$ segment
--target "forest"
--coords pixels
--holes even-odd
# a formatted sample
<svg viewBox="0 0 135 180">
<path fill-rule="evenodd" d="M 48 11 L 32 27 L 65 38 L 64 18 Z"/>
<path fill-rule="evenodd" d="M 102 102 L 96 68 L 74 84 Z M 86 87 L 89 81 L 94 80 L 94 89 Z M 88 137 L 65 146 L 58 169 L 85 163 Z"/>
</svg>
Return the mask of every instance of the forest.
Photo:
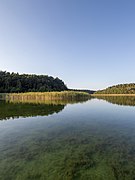
<svg viewBox="0 0 135 180">
<path fill-rule="evenodd" d="M 43 92 L 56 91 L 60 91 L 67 90 L 67 87 L 62 80 L 61 81 L 58 77 L 54 78 L 52 76 L 44 75 L 26 74 L 21 74 L 21 75 L 17 73 L 12 73 L 4 71 L 0 71 L 0 93 L 10 93 L 17 92 L 15 93 L 24 92 Z"/>
<path fill-rule="evenodd" d="M 135 83 L 130 83 L 128 84 L 120 84 L 113 86 L 107 88 L 103 90 L 96 91 L 95 94 L 135 94 Z"/>
<path fill-rule="evenodd" d="M 12 72 L 12 73 L 4 71 L 0 71 L 0 93 L 15 93 L 34 92 L 40 92 L 65 91 L 78 92 L 83 92 L 91 94 L 131 94 L 135 94 L 135 83 L 124 84 L 120 84 L 109 87 L 105 89 L 96 91 L 80 89 L 69 89 L 63 81 L 57 77 L 55 78 L 51 76 L 46 75 L 26 74 L 21 74 Z"/>
</svg>

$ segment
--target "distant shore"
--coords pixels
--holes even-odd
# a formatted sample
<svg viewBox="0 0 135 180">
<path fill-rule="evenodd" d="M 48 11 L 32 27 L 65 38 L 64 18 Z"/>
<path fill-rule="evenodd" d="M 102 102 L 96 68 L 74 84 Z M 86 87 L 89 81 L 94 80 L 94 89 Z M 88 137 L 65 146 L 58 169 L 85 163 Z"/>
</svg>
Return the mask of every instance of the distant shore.
<svg viewBox="0 0 135 180">
<path fill-rule="evenodd" d="M 135 96 L 135 94 L 91 94 L 91 96 Z"/>
</svg>

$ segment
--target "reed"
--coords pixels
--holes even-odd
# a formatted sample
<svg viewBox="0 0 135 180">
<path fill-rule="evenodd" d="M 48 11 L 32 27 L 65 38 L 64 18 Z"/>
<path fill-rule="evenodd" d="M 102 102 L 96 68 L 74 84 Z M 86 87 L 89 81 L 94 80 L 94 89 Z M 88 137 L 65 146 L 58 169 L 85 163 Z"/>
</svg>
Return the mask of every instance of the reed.
<svg viewBox="0 0 135 180">
<path fill-rule="evenodd" d="M 69 100 L 77 100 L 86 99 L 90 98 L 90 95 L 88 93 L 82 92 L 67 91 L 64 91 L 60 92 L 36 92 L 20 93 L 12 93 L 6 94 L 5 99 L 13 102 L 16 101 L 20 102 L 35 101 L 43 101 L 41 102 L 45 101 L 52 100 L 50 101 L 55 100 L 64 100 L 62 101 Z"/>
</svg>

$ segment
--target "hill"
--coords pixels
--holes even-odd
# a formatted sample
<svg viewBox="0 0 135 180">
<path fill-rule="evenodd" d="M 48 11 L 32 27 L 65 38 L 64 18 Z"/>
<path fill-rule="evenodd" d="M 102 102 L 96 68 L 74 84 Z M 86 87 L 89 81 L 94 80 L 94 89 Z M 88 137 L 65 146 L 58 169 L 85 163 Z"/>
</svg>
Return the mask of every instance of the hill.
<svg viewBox="0 0 135 180">
<path fill-rule="evenodd" d="M 0 71 L 0 93 L 4 93 L 21 92 L 39 92 L 56 91 L 60 91 L 67 90 L 67 88 L 63 81 L 58 78 L 55 78 L 51 76 L 45 75 L 25 74 L 11 73 L 4 71 Z"/>
<path fill-rule="evenodd" d="M 103 90 L 96 91 L 95 94 L 135 94 L 135 83 L 132 83 L 128 84 L 121 84 L 109 87 Z"/>
</svg>

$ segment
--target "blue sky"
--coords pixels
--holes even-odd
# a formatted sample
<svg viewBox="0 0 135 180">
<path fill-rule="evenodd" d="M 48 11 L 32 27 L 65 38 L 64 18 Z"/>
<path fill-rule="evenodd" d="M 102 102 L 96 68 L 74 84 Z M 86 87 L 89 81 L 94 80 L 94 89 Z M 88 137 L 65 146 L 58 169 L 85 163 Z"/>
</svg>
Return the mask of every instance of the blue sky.
<svg viewBox="0 0 135 180">
<path fill-rule="evenodd" d="M 70 88 L 101 89 L 115 84 L 135 82 L 135 9 L 135 0 L 0 0 L 0 70 L 4 70 L 12 72 L 42 74 L 46 74 L 61 78 Z"/>
</svg>

